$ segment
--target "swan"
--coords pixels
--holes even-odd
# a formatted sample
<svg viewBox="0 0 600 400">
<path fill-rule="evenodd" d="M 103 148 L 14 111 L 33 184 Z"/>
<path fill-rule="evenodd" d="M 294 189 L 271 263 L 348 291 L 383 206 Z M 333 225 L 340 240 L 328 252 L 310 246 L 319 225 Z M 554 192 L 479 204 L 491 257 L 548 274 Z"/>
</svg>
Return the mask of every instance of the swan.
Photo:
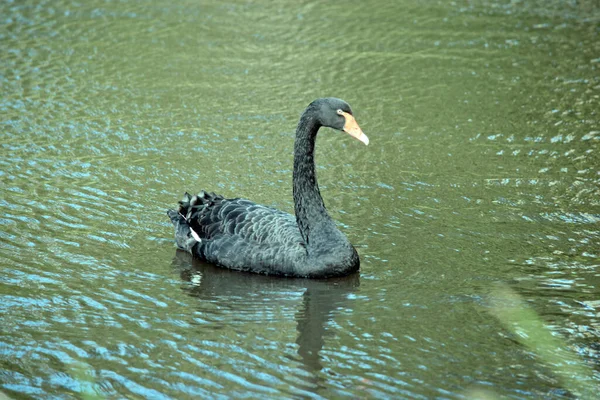
<svg viewBox="0 0 600 400">
<path fill-rule="evenodd" d="M 201 192 L 192 196 L 186 192 L 177 209 L 170 209 L 167 213 L 175 227 L 175 239 L 177 247 L 205 261 L 228 269 L 271 275 L 311 278 L 324 278 L 347 275 L 357 271 L 360 266 L 359 256 L 347 238 L 337 227 L 335 222 L 328 214 L 319 190 L 315 167 L 314 152 L 317 133 L 322 126 L 345 132 L 367 145 L 369 140 L 357 123 L 350 107 L 345 101 L 337 98 L 320 98 L 310 103 L 301 116 L 297 126 L 294 147 L 293 182 L 294 215 L 241 198 L 228 199 L 214 193 Z"/>
</svg>

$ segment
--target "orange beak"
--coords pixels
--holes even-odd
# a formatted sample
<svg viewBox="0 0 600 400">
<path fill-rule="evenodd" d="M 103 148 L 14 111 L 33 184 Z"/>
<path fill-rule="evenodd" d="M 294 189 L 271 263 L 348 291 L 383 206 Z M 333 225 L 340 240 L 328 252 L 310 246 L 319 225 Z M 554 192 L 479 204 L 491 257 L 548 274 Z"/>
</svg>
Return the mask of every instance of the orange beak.
<svg viewBox="0 0 600 400">
<path fill-rule="evenodd" d="M 341 112 L 345 119 L 345 124 L 343 130 L 351 136 L 359 140 L 365 144 L 365 145 L 369 145 L 369 140 L 357 123 L 354 117 L 350 114 L 345 112 Z"/>
</svg>

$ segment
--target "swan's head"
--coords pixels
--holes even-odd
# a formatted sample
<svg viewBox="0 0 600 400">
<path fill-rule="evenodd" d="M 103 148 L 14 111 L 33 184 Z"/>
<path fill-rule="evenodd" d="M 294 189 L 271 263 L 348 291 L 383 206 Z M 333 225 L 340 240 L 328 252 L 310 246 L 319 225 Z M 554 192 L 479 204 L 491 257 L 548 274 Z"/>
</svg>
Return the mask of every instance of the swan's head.
<svg viewBox="0 0 600 400">
<path fill-rule="evenodd" d="M 330 127 L 337 130 L 343 131 L 367 145 L 369 144 L 369 140 L 357 123 L 350 107 L 345 101 L 337 98 L 323 98 L 314 101 L 312 105 L 316 106 L 316 110 L 318 114 L 317 118 L 322 126 Z"/>
</svg>

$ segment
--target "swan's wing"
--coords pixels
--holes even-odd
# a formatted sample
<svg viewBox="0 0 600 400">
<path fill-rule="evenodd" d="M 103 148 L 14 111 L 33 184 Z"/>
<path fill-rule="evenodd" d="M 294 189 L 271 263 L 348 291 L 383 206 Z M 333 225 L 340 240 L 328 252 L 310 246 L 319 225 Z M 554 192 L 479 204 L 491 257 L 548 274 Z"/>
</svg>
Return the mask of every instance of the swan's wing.
<svg viewBox="0 0 600 400">
<path fill-rule="evenodd" d="M 180 213 L 185 216 L 191 228 L 201 239 L 214 240 L 218 239 L 223 240 L 229 236 L 232 240 L 271 246 L 294 246 L 303 245 L 303 241 L 294 216 L 290 214 L 268 207 L 256 204 L 246 199 L 226 199 L 213 193 L 201 192 L 197 195 L 192 197 L 188 195 L 180 204 Z"/>
<path fill-rule="evenodd" d="M 249 270 L 259 273 L 285 275 L 293 275 L 295 264 L 306 255 L 306 248 L 304 244 L 294 216 L 272 208 L 259 205 L 244 199 L 227 199 L 212 193 L 202 192 L 195 196 L 185 195 L 178 210 L 169 210 L 168 214 L 176 228 L 176 240 L 178 247 L 213 263 L 237 270 Z"/>
</svg>

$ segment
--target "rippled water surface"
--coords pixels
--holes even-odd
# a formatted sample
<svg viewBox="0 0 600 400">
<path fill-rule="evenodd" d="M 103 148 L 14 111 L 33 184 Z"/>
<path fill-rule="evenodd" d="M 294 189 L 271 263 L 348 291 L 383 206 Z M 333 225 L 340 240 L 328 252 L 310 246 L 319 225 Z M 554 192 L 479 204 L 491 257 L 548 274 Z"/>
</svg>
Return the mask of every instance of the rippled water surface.
<svg viewBox="0 0 600 400">
<path fill-rule="evenodd" d="M 0 391 L 17 398 L 68 398 L 90 390 L 104 397 L 179 398 L 209 397 L 294 398 L 460 398 L 479 386 L 508 398 L 569 396 L 552 369 L 519 342 L 491 312 L 490 294 L 499 282 L 518 292 L 550 329 L 597 371 L 600 322 L 600 156 L 600 9 L 596 1 L 459 1 L 251 2 L 132 0 L 110 1 L 9 1 L 0 2 L 0 179 Z M 317 146 L 319 182 L 329 210 L 361 254 L 361 274 L 330 281 L 281 279 L 234 273 L 202 264 L 175 250 L 166 211 L 187 191 L 211 190 L 292 211 L 291 172 L 293 138 L 298 115 L 311 100 L 327 95 L 347 99 L 372 143 L 368 147 L 332 130 L 322 130 Z"/>
</svg>

